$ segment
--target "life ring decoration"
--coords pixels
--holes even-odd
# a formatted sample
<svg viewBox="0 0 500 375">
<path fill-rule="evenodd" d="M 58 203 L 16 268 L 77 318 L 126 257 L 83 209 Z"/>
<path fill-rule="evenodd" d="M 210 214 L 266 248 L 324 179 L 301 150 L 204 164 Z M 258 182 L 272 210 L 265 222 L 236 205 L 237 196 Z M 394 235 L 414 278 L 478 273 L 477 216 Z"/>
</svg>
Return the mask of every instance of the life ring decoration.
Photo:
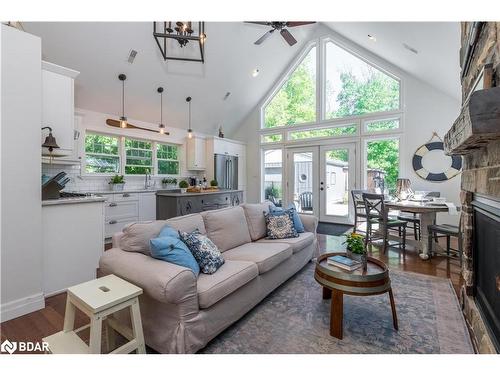
<svg viewBox="0 0 500 375">
<path fill-rule="evenodd" d="M 451 161 L 452 159 L 451 165 L 447 170 L 440 173 L 433 173 L 424 168 L 422 161 L 424 155 L 433 150 L 442 150 L 444 153 L 444 143 L 441 141 L 435 141 L 433 142 L 429 142 L 418 148 L 413 157 L 412 162 L 413 168 L 418 176 L 428 181 L 435 182 L 439 182 L 446 181 L 454 177 L 461 172 L 462 164 L 462 157 L 458 155 L 450 155 Z"/>
</svg>

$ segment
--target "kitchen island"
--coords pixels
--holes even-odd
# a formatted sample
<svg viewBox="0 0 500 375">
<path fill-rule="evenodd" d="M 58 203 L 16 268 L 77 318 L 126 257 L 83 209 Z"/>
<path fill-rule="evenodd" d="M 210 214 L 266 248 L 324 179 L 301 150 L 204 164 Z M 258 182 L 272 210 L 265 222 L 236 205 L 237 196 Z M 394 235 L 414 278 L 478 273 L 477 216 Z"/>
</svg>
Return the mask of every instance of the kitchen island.
<svg viewBox="0 0 500 375">
<path fill-rule="evenodd" d="M 157 220 L 164 219 L 210 210 L 239 205 L 243 202 L 243 190 L 220 190 L 216 191 L 190 192 L 183 193 L 179 192 L 166 192 L 158 191 L 156 194 L 156 216 Z"/>
</svg>

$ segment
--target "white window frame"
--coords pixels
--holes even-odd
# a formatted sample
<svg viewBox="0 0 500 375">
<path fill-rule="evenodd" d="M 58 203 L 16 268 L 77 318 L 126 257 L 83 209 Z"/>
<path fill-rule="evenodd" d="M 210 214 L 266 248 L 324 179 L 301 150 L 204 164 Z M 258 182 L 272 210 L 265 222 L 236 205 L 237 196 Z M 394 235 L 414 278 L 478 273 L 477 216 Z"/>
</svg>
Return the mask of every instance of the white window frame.
<svg viewBox="0 0 500 375">
<path fill-rule="evenodd" d="M 265 159 L 265 151 L 274 150 L 281 150 L 282 156 L 282 171 L 281 175 L 282 177 L 281 181 L 282 191 L 282 198 L 283 202 L 285 201 L 286 187 L 285 188 L 286 178 L 286 169 L 285 167 L 286 151 L 284 147 L 275 143 L 269 143 L 262 147 L 261 146 L 260 155 L 260 200 L 263 201 L 265 200 L 264 183 L 265 169 L 264 165 Z"/>
<path fill-rule="evenodd" d="M 179 157 L 180 155 L 180 146 L 176 144 L 164 142 L 154 142 L 154 155 L 153 155 L 155 171 L 155 175 L 161 177 L 179 177 L 180 175 L 181 169 L 181 165 Z M 159 145 L 163 145 L 176 147 L 177 149 L 178 160 L 169 159 L 166 159 L 158 158 L 157 151 L 157 146 Z M 178 174 L 160 174 L 159 171 L 158 160 L 173 161 L 174 161 L 178 163 Z"/>
<path fill-rule="evenodd" d="M 137 137 L 123 136 L 123 157 L 122 174 L 126 176 L 145 176 L 145 174 L 128 174 L 124 171 L 126 171 L 126 166 L 133 167 L 147 167 L 149 166 L 133 165 L 127 165 L 127 156 L 126 154 L 127 148 L 125 144 L 127 139 L 133 141 L 147 142 L 151 144 L 151 151 L 152 155 L 151 156 L 152 164 L 150 168 L 150 175 L 156 175 L 154 149 L 155 151 L 155 143 L 154 141 L 141 138 Z M 146 149 L 139 149 L 133 148 L 131 149 L 147 151 Z"/>
<path fill-rule="evenodd" d="M 118 174 L 121 174 L 122 168 L 122 151 L 121 153 L 122 145 L 122 141 L 121 136 L 115 134 L 109 133 L 90 130 L 86 130 L 83 139 L 83 144 L 82 148 L 83 152 L 82 163 L 82 175 L 90 177 L 111 176 Z M 87 155 L 85 147 L 85 141 L 87 134 L 96 135 L 115 138 L 118 140 L 118 154 L 119 168 L 118 172 L 104 173 L 90 173 L 85 170 L 87 165 L 86 160 L 86 155 Z"/>
</svg>

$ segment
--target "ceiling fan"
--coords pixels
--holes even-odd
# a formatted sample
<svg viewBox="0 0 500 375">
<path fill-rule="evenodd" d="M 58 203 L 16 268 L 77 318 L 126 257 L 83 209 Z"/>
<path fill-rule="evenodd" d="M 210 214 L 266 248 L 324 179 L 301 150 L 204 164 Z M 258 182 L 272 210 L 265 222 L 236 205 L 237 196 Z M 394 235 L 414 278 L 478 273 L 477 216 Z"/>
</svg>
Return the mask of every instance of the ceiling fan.
<svg viewBox="0 0 500 375">
<path fill-rule="evenodd" d="M 267 32 L 253 44 L 260 45 L 277 30 L 279 31 L 281 35 L 290 46 L 292 46 L 298 42 L 286 28 L 301 26 L 310 24 L 314 24 L 315 22 L 308 21 L 302 22 L 280 21 L 266 21 L 262 22 L 245 22 L 248 23 L 262 25 L 266 26 L 270 26 L 273 28 Z"/>
</svg>

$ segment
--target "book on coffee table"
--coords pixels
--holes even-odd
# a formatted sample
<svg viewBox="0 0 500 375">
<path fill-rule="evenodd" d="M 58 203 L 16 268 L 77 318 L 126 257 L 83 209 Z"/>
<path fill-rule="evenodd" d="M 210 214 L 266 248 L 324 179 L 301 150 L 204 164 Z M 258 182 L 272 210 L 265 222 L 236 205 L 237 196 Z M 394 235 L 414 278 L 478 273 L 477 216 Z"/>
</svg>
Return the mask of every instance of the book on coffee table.
<svg viewBox="0 0 500 375">
<path fill-rule="evenodd" d="M 327 264 L 335 266 L 344 269 L 348 271 L 352 271 L 357 269 L 361 267 L 362 263 L 358 261 L 352 259 L 345 256 L 339 255 L 335 255 L 337 256 L 328 257 L 327 260 Z"/>
</svg>

